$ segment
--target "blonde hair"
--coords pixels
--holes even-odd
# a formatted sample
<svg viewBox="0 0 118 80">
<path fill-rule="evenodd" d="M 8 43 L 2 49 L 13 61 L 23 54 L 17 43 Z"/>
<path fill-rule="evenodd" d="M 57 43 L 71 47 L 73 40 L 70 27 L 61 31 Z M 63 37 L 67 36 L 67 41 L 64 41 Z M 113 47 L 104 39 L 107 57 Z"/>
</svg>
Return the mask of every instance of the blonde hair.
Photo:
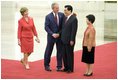
<svg viewBox="0 0 118 80">
<path fill-rule="evenodd" d="M 20 10 L 21 15 L 23 16 L 24 12 L 28 10 L 28 8 L 24 7 L 23 6 Z"/>
</svg>

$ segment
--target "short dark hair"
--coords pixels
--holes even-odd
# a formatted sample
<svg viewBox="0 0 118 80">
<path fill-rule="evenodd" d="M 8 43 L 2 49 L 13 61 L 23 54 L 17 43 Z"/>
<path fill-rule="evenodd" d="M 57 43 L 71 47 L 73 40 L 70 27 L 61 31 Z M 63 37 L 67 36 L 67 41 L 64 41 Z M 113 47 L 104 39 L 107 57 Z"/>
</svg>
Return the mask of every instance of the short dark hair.
<svg viewBox="0 0 118 80">
<path fill-rule="evenodd" d="M 70 5 L 65 5 L 65 9 L 66 7 L 69 12 L 71 9 L 71 13 L 73 11 L 73 7 Z"/>
<path fill-rule="evenodd" d="M 85 17 L 92 23 L 94 23 L 95 20 L 95 16 L 91 14 L 90 14 Z"/>
</svg>

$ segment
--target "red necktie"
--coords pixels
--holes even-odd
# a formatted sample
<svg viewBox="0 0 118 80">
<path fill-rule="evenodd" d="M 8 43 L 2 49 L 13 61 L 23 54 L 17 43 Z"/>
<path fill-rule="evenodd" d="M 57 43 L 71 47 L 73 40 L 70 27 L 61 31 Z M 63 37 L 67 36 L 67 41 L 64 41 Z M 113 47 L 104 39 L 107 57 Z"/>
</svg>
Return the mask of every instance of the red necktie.
<svg viewBox="0 0 118 80">
<path fill-rule="evenodd" d="M 58 25 L 58 21 L 57 16 L 55 13 L 55 18 Z"/>
<path fill-rule="evenodd" d="M 66 16 L 65 23 L 66 25 L 67 19 L 67 18 Z"/>
</svg>

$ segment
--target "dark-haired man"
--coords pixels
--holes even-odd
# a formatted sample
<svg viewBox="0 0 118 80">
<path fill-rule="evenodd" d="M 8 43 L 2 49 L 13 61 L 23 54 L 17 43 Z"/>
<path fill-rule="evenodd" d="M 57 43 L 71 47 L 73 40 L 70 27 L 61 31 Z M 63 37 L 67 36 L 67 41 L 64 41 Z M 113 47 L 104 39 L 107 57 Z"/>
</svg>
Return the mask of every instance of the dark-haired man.
<svg viewBox="0 0 118 80">
<path fill-rule="evenodd" d="M 74 64 L 74 56 L 73 52 L 74 50 L 75 40 L 78 24 L 78 22 L 76 16 L 75 17 L 72 13 L 73 9 L 71 5 L 66 5 L 64 11 L 66 17 L 63 19 L 63 21 L 62 26 L 63 24 L 62 29 L 60 33 L 62 42 L 62 54 L 63 58 L 64 66 L 63 72 L 72 73 L 73 72 Z"/>
</svg>

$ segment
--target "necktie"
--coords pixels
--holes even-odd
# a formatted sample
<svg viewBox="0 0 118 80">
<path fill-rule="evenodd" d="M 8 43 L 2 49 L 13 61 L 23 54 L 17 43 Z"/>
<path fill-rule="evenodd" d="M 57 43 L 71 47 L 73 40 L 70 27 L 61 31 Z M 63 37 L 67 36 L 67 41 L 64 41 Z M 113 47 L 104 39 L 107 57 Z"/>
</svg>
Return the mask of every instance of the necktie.
<svg viewBox="0 0 118 80">
<path fill-rule="evenodd" d="M 58 25 L 58 23 L 57 14 L 55 14 L 55 18 Z"/>
<path fill-rule="evenodd" d="M 65 23 L 66 25 L 67 19 L 67 18 L 66 16 Z"/>
</svg>

